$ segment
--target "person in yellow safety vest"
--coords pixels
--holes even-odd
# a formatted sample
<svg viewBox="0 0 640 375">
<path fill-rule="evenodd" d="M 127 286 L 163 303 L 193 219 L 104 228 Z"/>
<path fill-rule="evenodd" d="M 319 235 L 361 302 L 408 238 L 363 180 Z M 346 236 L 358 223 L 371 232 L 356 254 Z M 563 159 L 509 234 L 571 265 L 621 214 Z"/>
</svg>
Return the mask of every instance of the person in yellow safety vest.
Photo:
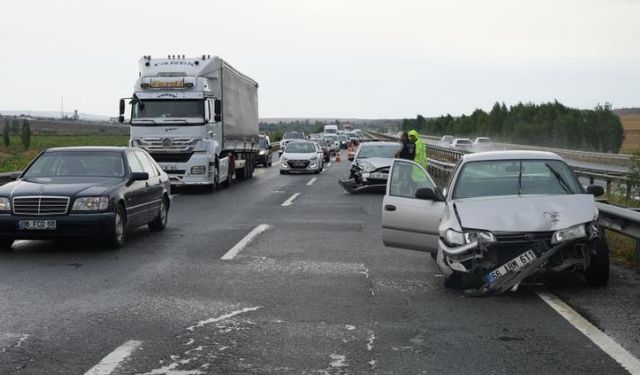
<svg viewBox="0 0 640 375">
<path fill-rule="evenodd" d="M 425 144 L 421 140 L 419 134 L 416 130 L 412 130 L 408 133 L 411 141 L 415 142 L 416 148 L 414 161 L 420 165 L 426 170 L 428 167 L 428 160 L 426 148 Z"/>
</svg>

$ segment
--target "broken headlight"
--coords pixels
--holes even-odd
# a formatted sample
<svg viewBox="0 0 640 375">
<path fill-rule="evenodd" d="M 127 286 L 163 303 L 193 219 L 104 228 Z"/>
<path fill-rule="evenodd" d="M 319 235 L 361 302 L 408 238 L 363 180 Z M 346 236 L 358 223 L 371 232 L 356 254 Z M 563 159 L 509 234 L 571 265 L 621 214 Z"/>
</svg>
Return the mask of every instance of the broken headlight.
<svg viewBox="0 0 640 375">
<path fill-rule="evenodd" d="M 454 246 L 461 246 L 465 244 L 465 237 L 463 233 L 459 232 L 456 231 L 452 229 L 448 229 L 445 233 L 445 235 L 444 240 L 447 245 Z"/>
<path fill-rule="evenodd" d="M 496 241 L 493 233 L 486 231 L 472 231 L 468 232 L 465 232 L 464 235 L 466 243 L 478 242 L 483 243 L 492 243 Z"/>
<path fill-rule="evenodd" d="M 368 162 L 364 161 L 359 161 L 359 166 L 363 171 L 368 173 L 373 171 L 376 169 L 374 165 Z"/>
<path fill-rule="evenodd" d="M 586 237 L 586 232 L 584 224 L 580 224 L 568 228 L 556 231 L 553 235 L 551 241 L 552 244 L 556 244 L 580 238 Z"/>
</svg>

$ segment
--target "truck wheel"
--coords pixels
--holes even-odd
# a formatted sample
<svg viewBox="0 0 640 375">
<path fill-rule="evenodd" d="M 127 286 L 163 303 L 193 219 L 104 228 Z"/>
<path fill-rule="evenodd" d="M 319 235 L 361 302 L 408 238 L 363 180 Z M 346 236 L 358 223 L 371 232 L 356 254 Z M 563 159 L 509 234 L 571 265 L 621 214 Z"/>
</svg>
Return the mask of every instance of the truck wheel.
<svg viewBox="0 0 640 375">
<path fill-rule="evenodd" d="M 162 231 L 166 228 L 168 220 L 169 208 L 169 201 L 167 197 L 163 197 L 161 205 L 160 210 L 157 217 L 152 221 L 148 223 L 148 228 L 152 231 L 156 232 L 158 231 Z"/>
<path fill-rule="evenodd" d="M 589 267 L 585 270 L 585 280 L 588 285 L 596 287 L 599 286 L 605 286 L 608 284 L 610 271 L 610 254 L 607 240 L 603 232 L 600 237 L 596 239 L 593 245 L 596 249 L 596 253 L 591 256 Z"/>
<path fill-rule="evenodd" d="M 245 163 L 245 166 L 241 169 L 236 170 L 236 179 L 240 181 L 247 179 L 247 163 Z"/>
<path fill-rule="evenodd" d="M 11 250 L 11 246 L 13 245 L 14 239 L 10 238 L 0 238 L 0 251 L 7 251 Z"/>
</svg>

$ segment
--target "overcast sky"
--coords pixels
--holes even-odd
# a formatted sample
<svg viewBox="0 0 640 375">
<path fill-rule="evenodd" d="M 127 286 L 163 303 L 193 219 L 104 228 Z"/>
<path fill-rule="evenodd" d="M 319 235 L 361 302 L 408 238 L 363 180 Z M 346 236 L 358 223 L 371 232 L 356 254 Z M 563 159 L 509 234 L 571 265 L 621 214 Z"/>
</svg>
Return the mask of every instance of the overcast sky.
<svg viewBox="0 0 640 375">
<path fill-rule="evenodd" d="M 0 24 L 0 110 L 60 110 L 60 98 L 64 96 L 65 110 L 116 116 L 118 98 L 131 95 L 141 55 L 162 56 L 169 54 L 218 55 L 259 82 L 260 117 L 334 117 L 395 118 L 469 113 L 476 108 L 489 109 L 496 100 L 509 104 L 557 100 L 573 107 L 588 108 L 608 101 L 616 107 L 640 106 L 640 0 L 470 0 L 466 1 L 388 0 L 240 0 L 166 1 L 75 0 L 55 1 L 19 0 L 3 3 Z"/>
</svg>

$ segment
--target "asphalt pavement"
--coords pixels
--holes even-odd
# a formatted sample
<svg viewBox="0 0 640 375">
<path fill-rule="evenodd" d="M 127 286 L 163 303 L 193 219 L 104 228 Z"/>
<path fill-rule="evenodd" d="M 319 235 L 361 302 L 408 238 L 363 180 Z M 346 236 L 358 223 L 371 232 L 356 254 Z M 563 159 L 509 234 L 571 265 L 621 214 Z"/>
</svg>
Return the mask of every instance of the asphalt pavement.
<svg viewBox="0 0 640 375">
<path fill-rule="evenodd" d="M 142 227 L 129 234 L 125 248 L 107 251 L 90 243 L 19 241 L 11 252 L 0 253 L 0 374 L 365 374 L 621 374 L 628 373 L 610 353 L 603 350 L 537 295 L 547 287 L 527 287 L 497 297 L 471 298 L 442 286 L 442 277 L 429 254 L 383 247 L 381 236 L 381 195 L 347 195 L 336 181 L 349 173 L 345 157 L 340 163 L 333 161 L 321 175 L 279 175 L 277 166 L 257 169 L 253 178 L 212 194 L 182 190 L 173 199 L 167 231 L 155 234 Z M 612 287 L 591 291 L 574 279 L 550 282 L 549 289 L 638 359 L 640 355 L 637 319 L 640 288 L 637 275 L 615 268 Z M 615 307 L 623 294 L 626 307 Z"/>
</svg>

